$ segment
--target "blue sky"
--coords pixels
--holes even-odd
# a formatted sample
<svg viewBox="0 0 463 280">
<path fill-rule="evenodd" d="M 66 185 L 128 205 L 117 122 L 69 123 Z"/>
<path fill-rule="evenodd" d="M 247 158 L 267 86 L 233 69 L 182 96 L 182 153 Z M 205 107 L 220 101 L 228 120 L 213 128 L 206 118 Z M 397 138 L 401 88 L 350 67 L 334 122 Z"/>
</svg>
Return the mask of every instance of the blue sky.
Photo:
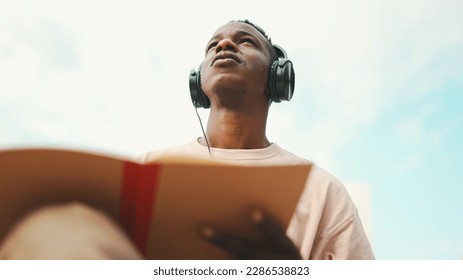
<svg viewBox="0 0 463 280">
<path fill-rule="evenodd" d="M 213 1 L 172 1 L 162 4 L 152 1 L 17 1 L 0 1 L 0 147 L 35 146 L 68 147 L 135 157 L 146 151 L 183 143 L 201 134 L 189 96 L 187 74 L 201 62 L 205 44 L 217 27 L 232 19 L 248 18 L 262 26 L 277 44 L 285 48 L 296 69 L 296 92 L 291 102 L 272 105 L 268 128 L 268 138 L 289 150 L 318 164 L 337 176 L 348 185 L 365 185 L 369 187 L 371 211 L 371 239 L 376 256 L 381 259 L 458 259 L 463 257 L 463 181 L 460 160 L 463 155 L 463 114 L 460 108 L 463 103 L 463 3 L 459 1 L 365 1 L 285 1 L 284 7 L 279 0 L 253 4 L 248 1 L 218 4 Z M 207 111 L 200 111 L 203 121 L 207 119 Z"/>
</svg>

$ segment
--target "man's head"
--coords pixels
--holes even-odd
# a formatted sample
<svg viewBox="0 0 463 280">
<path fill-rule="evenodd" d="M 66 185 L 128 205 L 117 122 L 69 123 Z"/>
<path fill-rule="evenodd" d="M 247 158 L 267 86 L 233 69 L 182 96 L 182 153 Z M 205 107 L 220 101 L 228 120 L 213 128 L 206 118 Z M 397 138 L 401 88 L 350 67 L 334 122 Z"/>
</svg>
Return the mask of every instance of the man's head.
<svg viewBox="0 0 463 280">
<path fill-rule="evenodd" d="M 218 29 L 212 36 L 206 46 L 204 59 L 201 68 L 201 84 L 204 91 L 211 101 L 212 104 L 218 107 L 225 107 L 229 109 L 237 109 L 248 110 L 259 105 L 268 106 L 269 99 L 266 93 L 267 89 L 268 75 L 271 63 L 275 60 L 276 54 L 269 39 L 262 30 L 249 22 L 239 21 L 227 23 Z"/>
<path fill-rule="evenodd" d="M 218 29 L 213 35 L 206 48 L 206 57 L 200 67 L 200 71 L 192 70 L 189 77 L 191 98 L 195 107 L 200 107 L 209 108 L 211 104 L 209 96 L 216 93 L 206 90 L 208 94 L 204 93 L 202 85 L 205 84 L 202 71 L 209 66 L 204 67 L 204 62 L 209 59 L 210 50 L 213 50 L 217 56 L 211 59 L 216 60 L 227 58 L 231 62 L 234 60 L 240 64 L 243 61 L 238 61 L 238 56 L 245 54 L 240 51 L 241 43 L 227 35 L 226 29 L 236 30 L 239 35 L 250 37 L 244 39 L 243 43 L 250 43 L 255 47 L 260 49 L 261 53 L 266 54 L 268 65 L 267 86 L 264 94 L 269 97 L 267 105 L 270 105 L 270 100 L 276 102 L 287 101 L 291 100 L 294 89 L 294 72 L 292 62 L 288 59 L 285 51 L 280 47 L 273 44 L 271 40 L 261 28 L 248 20 L 239 20 L 237 21 L 232 21 Z M 238 94 L 232 95 L 227 95 L 231 98 L 244 97 Z M 232 100 L 234 104 L 238 104 L 242 101 Z M 252 75 L 245 75 L 248 79 L 252 79 Z M 234 85 L 244 85 L 242 81 Z M 235 93 L 244 92 L 234 90 Z M 227 85 L 222 83 L 221 86 Z"/>
</svg>

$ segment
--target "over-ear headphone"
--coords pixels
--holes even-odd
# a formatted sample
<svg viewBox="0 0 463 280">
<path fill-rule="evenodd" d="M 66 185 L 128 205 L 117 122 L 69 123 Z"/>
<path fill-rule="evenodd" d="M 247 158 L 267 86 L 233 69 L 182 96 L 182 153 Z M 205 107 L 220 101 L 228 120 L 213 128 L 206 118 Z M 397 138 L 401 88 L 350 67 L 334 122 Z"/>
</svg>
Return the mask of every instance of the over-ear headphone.
<svg viewBox="0 0 463 280">
<path fill-rule="evenodd" d="M 270 98 L 273 102 L 290 101 L 293 95 L 295 82 L 295 76 L 292 62 L 288 59 L 287 54 L 282 47 L 272 44 L 278 56 L 278 60 L 273 61 L 269 69 L 268 85 L 267 86 Z M 194 68 L 190 71 L 189 78 L 189 83 L 190 93 L 193 105 L 198 108 L 199 107 L 210 108 L 210 101 L 202 89 L 201 84 L 201 74 L 200 76 L 201 64 L 196 71 Z"/>
</svg>

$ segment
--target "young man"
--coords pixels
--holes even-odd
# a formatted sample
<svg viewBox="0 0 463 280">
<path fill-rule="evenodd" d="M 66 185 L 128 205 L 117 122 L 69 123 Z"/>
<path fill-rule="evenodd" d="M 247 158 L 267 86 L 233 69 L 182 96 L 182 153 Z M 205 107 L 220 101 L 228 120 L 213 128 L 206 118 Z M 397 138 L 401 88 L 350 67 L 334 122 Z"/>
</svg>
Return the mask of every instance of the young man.
<svg viewBox="0 0 463 280">
<path fill-rule="evenodd" d="M 232 22 L 224 25 L 216 31 L 207 45 L 205 58 L 201 67 L 201 86 L 210 101 L 211 111 L 207 129 L 207 139 L 200 138 L 185 145 L 147 154 L 144 160 L 149 161 L 161 155 L 183 154 L 224 160 L 247 165 L 289 165 L 304 164 L 308 162 L 281 148 L 268 140 L 265 133 L 267 117 L 270 104 L 269 94 L 276 101 L 275 92 L 268 88 L 269 70 L 274 60 L 278 60 L 278 54 L 262 30 L 248 22 Z M 372 259 L 373 255 L 354 206 L 342 184 L 326 171 L 314 166 L 298 205 L 286 232 L 260 209 L 253 212 L 252 217 L 263 236 L 259 244 L 222 232 L 210 227 L 204 229 L 203 234 L 211 242 L 231 252 L 238 259 Z M 21 220 L 0 243 L 0 259 L 138 259 L 143 257 L 120 228 L 107 216 L 87 205 L 75 204 L 55 205 L 39 209 Z M 290 96 L 283 94 L 282 98 L 287 100 Z M 208 145 L 212 148 L 209 154 Z"/>
<path fill-rule="evenodd" d="M 179 154 L 218 159 L 245 165 L 292 165 L 308 163 L 305 159 L 300 158 L 269 141 L 266 136 L 266 124 L 271 100 L 275 99 L 270 75 L 275 69 L 270 70 L 272 64 L 278 60 L 278 50 L 260 28 L 248 21 L 226 23 L 215 32 L 206 46 L 204 59 L 198 72 L 192 74 L 200 77 L 199 81 L 201 89 L 194 89 L 193 97 L 195 106 L 211 107 L 205 138 L 199 138 L 184 145 L 146 154 L 144 160 L 149 162 L 160 156 Z M 229 251 L 238 258 L 250 259 L 255 258 L 274 259 L 373 259 L 374 257 L 360 221 L 356 209 L 342 183 L 332 175 L 318 167 L 314 166 L 286 233 L 259 209 L 251 215 L 267 241 L 263 244 L 255 244 L 240 237 L 230 235 L 209 227 L 204 229 L 204 235 L 211 242 Z M 201 92 L 208 97 L 196 98 Z M 288 97 L 288 93 L 283 93 L 283 97 Z"/>
</svg>

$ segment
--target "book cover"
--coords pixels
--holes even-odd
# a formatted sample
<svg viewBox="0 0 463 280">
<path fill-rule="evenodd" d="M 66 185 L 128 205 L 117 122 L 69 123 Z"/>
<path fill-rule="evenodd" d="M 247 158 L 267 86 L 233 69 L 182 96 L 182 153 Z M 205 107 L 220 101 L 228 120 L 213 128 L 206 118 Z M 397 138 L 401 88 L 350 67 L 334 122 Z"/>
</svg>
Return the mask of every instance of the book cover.
<svg viewBox="0 0 463 280">
<path fill-rule="evenodd" d="M 252 236 L 254 228 L 249 220 L 249 208 L 255 206 L 263 208 L 286 228 L 289 222 L 306 182 L 311 166 L 307 165 L 281 166 L 242 166 L 188 157 L 162 158 L 152 163 L 141 163 L 110 155 L 97 154 L 89 152 L 58 149 L 13 149 L 0 151 L 0 241 L 8 231 L 22 216 L 44 205 L 79 201 L 99 209 L 106 213 L 122 226 L 134 243 L 148 259 L 226 259 L 230 257 L 227 253 L 204 241 L 199 234 L 200 226 L 206 224 L 214 225 L 223 230 L 243 236 Z"/>
</svg>

